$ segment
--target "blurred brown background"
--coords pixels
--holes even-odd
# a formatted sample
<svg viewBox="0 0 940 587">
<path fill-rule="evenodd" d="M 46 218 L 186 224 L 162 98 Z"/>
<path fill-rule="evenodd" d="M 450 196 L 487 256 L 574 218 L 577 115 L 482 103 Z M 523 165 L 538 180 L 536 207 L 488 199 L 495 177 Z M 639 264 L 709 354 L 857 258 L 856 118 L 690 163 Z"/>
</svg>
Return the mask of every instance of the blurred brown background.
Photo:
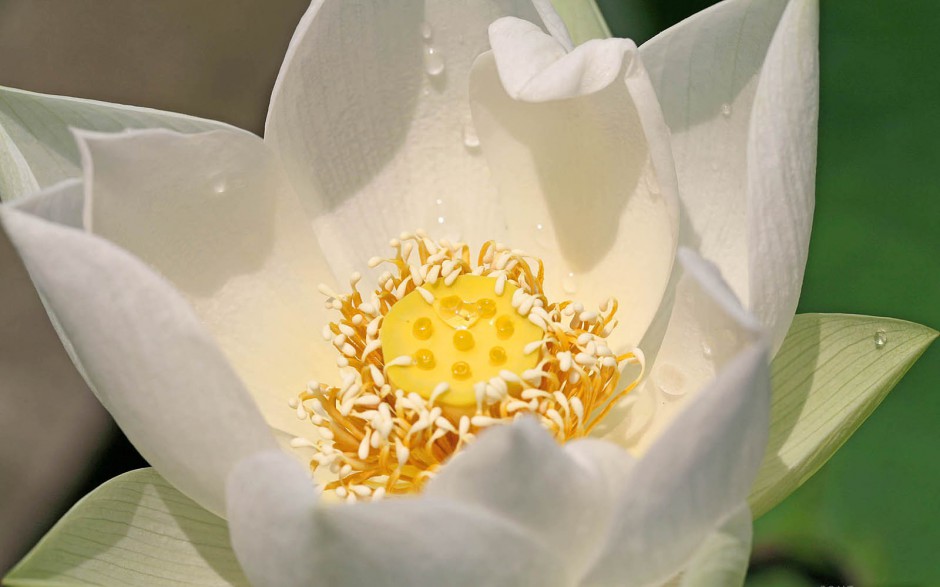
<svg viewBox="0 0 940 587">
<path fill-rule="evenodd" d="M 0 84 L 22 89 L 152 107 L 221 120 L 260 134 L 271 88 L 292 33 L 309 2 L 305 0 L 0 0 Z"/>
</svg>

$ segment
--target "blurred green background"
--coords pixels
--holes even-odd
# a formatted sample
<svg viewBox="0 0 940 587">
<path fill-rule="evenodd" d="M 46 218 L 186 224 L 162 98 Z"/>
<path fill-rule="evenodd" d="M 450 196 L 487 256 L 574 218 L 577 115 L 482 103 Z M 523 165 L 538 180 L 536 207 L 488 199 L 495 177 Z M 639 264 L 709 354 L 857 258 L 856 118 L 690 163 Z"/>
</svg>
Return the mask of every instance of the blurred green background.
<svg viewBox="0 0 940 587">
<path fill-rule="evenodd" d="M 800 307 L 800 312 L 846 312 L 898 317 L 940 328 L 940 78 L 935 61 L 940 54 L 940 4 L 937 0 L 821 1 L 821 101 L 817 206 L 809 259 Z M 150 106 L 220 119 L 260 133 L 268 95 L 294 26 L 305 8 L 307 0 L 163 0 L 154 3 L 111 0 L 0 0 L 0 84 L 33 90 Z M 784 503 L 756 522 L 754 558 L 748 584 L 755 587 L 841 585 L 898 587 L 940 585 L 940 443 L 935 420 L 940 416 L 940 349 L 930 349 L 862 427 L 821 471 Z M 712 3 L 707 0 L 598 0 L 614 33 L 640 41 Z M 122 470 L 144 465 L 119 434 L 76 498 Z"/>
<path fill-rule="evenodd" d="M 874 1 L 821 0 L 821 98 L 816 209 L 808 265 L 799 307 L 799 312 L 844 312 L 898 317 L 940 328 L 940 81 L 935 57 L 940 56 L 940 3 L 935 0 Z M 871 417 L 812 479 L 775 509 L 756 522 L 754 557 L 747 583 L 752 587 L 842 585 L 894 587 L 940 585 L 940 437 L 937 420 L 940 416 L 940 348 L 929 349 Z M 614 34 L 642 40 L 714 2 L 699 0 L 598 0 Z"/>
</svg>

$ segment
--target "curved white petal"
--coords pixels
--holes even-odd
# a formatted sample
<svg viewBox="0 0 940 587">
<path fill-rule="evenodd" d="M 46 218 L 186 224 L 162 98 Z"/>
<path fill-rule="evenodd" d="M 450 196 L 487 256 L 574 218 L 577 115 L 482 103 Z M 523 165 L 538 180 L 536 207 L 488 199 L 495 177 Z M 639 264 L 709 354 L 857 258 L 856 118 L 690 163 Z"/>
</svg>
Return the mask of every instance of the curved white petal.
<svg viewBox="0 0 940 587">
<path fill-rule="evenodd" d="M 208 509 L 219 514 L 224 511 L 224 482 L 232 466 L 243 457 L 277 446 L 247 391 L 188 305 L 170 285 L 135 258 L 106 241 L 75 230 L 55 225 L 16 211 L 0 208 L 0 218 L 36 285 L 67 337 L 92 389 L 144 457 L 175 486 Z"/>
<path fill-rule="evenodd" d="M 610 496 L 607 483 L 615 457 L 588 442 L 571 452 L 562 447 L 533 419 L 524 418 L 520 421 L 488 430 L 468 448 L 454 457 L 427 486 L 424 494 L 429 498 L 448 498 L 482 508 L 499 517 L 511 520 L 529 532 L 558 557 L 565 559 L 572 570 L 583 568 L 599 545 L 609 520 Z M 609 445 L 611 450 L 619 453 L 621 467 L 627 468 L 633 459 L 622 449 Z"/>
<path fill-rule="evenodd" d="M 80 156 L 70 129 L 75 128 L 105 132 L 115 132 L 130 128 L 166 128 L 187 133 L 223 129 L 249 134 L 227 124 L 176 113 L 76 98 L 49 95 L 10 88 L 0 87 L 0 190 L 0 199 L 7 200 L 31 193 L 36 189 L 48 187 L 65 179 L 81 175 Z"/>
<path fill-rule="evenodd" d="M 652 88 L 631 42 L 615 39 L 590 41 L 567 53 L 554 40 L 529 23 L 516 19 L 503 19 L 490 27 L 494 51 L 479 58 L 471 75 L 471 106 L 485 155 L 501 194 L 512 246 L 522 248 L 546 260 L 547 290 L 554 297 L 575 298 L 592 306 L 614 296 L 621 302 L 620 325 L 614 332 L 614 343 L 639 343 L 660 302 L 671 271 L 678 234 L 677 190 L 667 131 Z"/>
<path fill-rule="evenodd" d="M 504 237 L 500 213 L 485 161 L 481 157 L 467 102 L 467 80 L 474 58 L 488 49 L 487 26 L 498 17 L 513 15 L 539 22 L 539 17 L 530 0 L 489 0 L 478 2 L 443 0 L 315 0 L 297 28 L 275 86 L 266 124 L 265 139 L 278 153 L 311 218 L 320 243 L 338 276 L 363 269 L 367 259 L 385 252 L 388 239 L 419 228 L 427 229 L 433 237 L 458 237 L 478 247 L 485 240 Z"/>
<path fill-rule="evenodd" d="M 319 334 L 329 319 L 317 283 L 331 283 L 331 275 L 292 191 L 273 156 L 257 136 L 223 131 L 186 135 L 163 130 L 150 130 L 113 134 L 78 133 L 86 176 L 86 228 L 112 241 L 149 263 L 185 294 L 260 405 L 269 424 L 297 436 L 312 432 L 310 424 L 298 420 L 287 404 L 313 378 L 329 379 L 335 368 L 335 355 Z"/>
<path fill-rule="evenodd" d="M 746 305 L 772 330 L 774 350 L 778 347 L 792 317 L 801 284 L 812 217 L 815 166 L 818 75 L 816 57 L 818 0 L 726 0 L 676 25 L 643 45 L 640 51 L 652 79 L 670 129 L 684 213 L 682 242 L 718 264 L 726 280 Z"/>
<path fill-rule="evenodd" d="M 9 204 L 11 206 L 19 210 L 64 226 L 80 229 L 84 227 L 84 186 L 81 178 L 72 178 L 60 182 L 40 192 L 19 198 Z"/>
<path fill-rule="evenodd" d="M 723 357 L 715 377 L 688 399 L 660 432 L 653 435 L 655 440 L 629 474 L 624 484 L 607 542 L 585 584 L 590 585 L 650 584 L 667 579 L 681 569 L 706 537 L 730 516 L 746 498 L 759 466 L 767 438 L 770 392 L 767 346 L 755 329 L 754 322 L 740 310 L 734 297 L 715 270 L 694 255 L 686 252 L 681 255 L 687 275 L 711 300 L 711 307 L 699 306 L 701 311 L 724 315 L 723 320 L 733 326 L 734 343 L 718 351 Z"/>
<path fill-rule="evenodd" d="M 786 9 L 769 48 L 755 97 L 747 145 L 748 163 L 748 223 L 750 308 L 770 331 L 774 353 L 781 346 L 797 308 L 807 258 L 814 207 L 817 137 L 819 71 L 818 58 L 818 0 L 792 0 Z"/>
<path fill-rule="evenodd" d="M 0 482 L 0 568 L 9 569 L 31 544 L 35 542 L 51 512 L 59 510 L 82 483 L 107 439 L 110 423 L 106 412 L 88 389 L 59 343 L 27 272 L 0 224 L 0 325 Z"/>
<path fill-rule="evenodd" d="M 354 505 L 319 506 L 315 488 L 303 467 L 279 451 L 257 455 L 240 463 L 228 482 L 228 517 L 234 550 L 252 584 L 258 587 L 306 587 L 319 584 L 348 585 L 437 587 L 441 585 L 473 587 L 564 586 L 571 584 L 559 557 L 553 556 L 513 523 L 486 510 L 453 501 L 428 498 L 404 498 Z"/>
</svg>

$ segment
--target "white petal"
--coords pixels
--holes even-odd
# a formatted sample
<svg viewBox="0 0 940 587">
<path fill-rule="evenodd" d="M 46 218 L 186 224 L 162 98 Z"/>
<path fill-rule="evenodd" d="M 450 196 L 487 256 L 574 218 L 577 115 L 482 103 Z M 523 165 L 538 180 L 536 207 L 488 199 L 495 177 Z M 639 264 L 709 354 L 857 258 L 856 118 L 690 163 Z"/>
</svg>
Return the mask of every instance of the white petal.
<svg viewBox="0 0 940 587">
<path fill-rule="evenodd" d="M 183 132 L 198 132 L 216 129 L 228 129 L 234 132 L 247 133 L 223 123 L 170 112 L 68 97 L 56 96 L 0 87 L 0 190 L 0 197 L 6 201 L 81 174 L 79 153 L 69 128 L 111 132 L 132 128 L 166 128 Z"/>
<path fill-rule="evenodd" d="M 748 142 L 748 227 L 750 308 L 771 333 L 774 353 L 780 347 L 795 313 L 801 289 L 808 251 L 814 204 L 817 140 L 819 70 L 818 59 L 818 0 L 794 0 L 788 5 L 770 45 L 755 97 Z"/>
<path fill-rule="evenodd" d="M 485 154 L 501 194 L 512 245 L 544 258 L 547 270 L 546 288 L 552 297 L 574 298 L 594 306 L 613 296 L 621 301 L 620 324 L 614 335 L 615 343 L 638 343 L 661 301 L 674 259 L 678 228 L 677 193 L 668 137 L 653 90 L 631 43 L 623 40 L 589 41 L 568 54 L 552 39 L 524 21 L 504 19 L 491 28 L 494 53 L 480 56 L 471 75 L 471 105 Z"/>
<path fill-rule="evenodd" d="M 110 424 L 108 416 L 75 369 L 50 326 L 34 287 L 14 248 L 0 226 L 0 325 L 0 472 L 0 568 L 8 570 L 37 538 L 52 511 L 57 511 L 63 503 L 83 482 L 107 439 Z"/>
<path fill-rule="evenodd" d="M 600 479 L 608 494 L 610 499 L 616 498 L 622 488 L 626 478 L 636 461 L 631 455 L 613 443 L 593 438 L 584 438 L 567 442 L 564 446 L 564 450 L 582 466 L 592 471 Z M 603 508 L 609 512 L 610 508 Z"/>
<path fill-rule="evenodd" d="M 489 27 L 490 41 L 501 81 L 507 94 L 514 99 L 529 102 L 540 102 L 577 97 L 597 92 L 623 77 L 623 71 L 635 57 L 636 47 L 631 41 L 624 39 L 593 40 L 586 43 L 571 52 L 555 38 L 546 34 L 535 24 L 518 18 L 506 17 L 496 21 Z"/>
<path fill-rule="evenodd" d="M 816 97 L 818 90 L 816 62 L 816 0 L 726 0 L 667 30 L 640 48 L 670 127 L 683 207 L 683 242 L 715 262 L 738 296 L 773 332 L 774 350 L 780 344 L 789 324 L 801 283 L 813 206 L 812 191 L 816 142 Z"/>
<path fill-rule="evenodd" d="M 228 516 L 234 549 L 250 581 L 257 587 L 307 587 L 311 585 L 428 586 L 561 586 L 570 584 L 558 557 L 552 556 L 514 524 L 487 511 L 451 501 L 435 499 L 399 498 L 369 504 L 318 506 L 316 492 L 306 471 L 283 453 L 273 452 L 246 459 L 233 473 L 228 484 Z"/>
<path fill-rule="evenodd" d="M 297 29 L 276 83 L 266 124 L 265 139 L 280 155 L 291 179 L 303 200 L 331 266 L 341 276 L 363 268 L 368 258 L 385 253 L 387 239 L 424 227 L 434 237 L 461 238 L 477 246 L 485 240 L 503 237 L 502 219 L 484 159 L 480 156 L 467 102 L 467 78 L 474 59 L 487 48 L 487 26 L 500 16 L 515 15 L 538 23 L 539 17 L 530 0 L 494 0 L 486 2 L 455 2 L 451 0 L 389 0 L 373 1 L 329 0 L 314 2 Z"/>
<path fill-rule="evenodd" d="M 728 519 L 724 524 L 709 536 L 696 552 L 690 563 L 683 571 L 678 587 L 741 587 L 744 583 L 750 556 L 753 526 L 750 511 L 746 504 L 742 504 Z"/>
<path fill-rule="evenodd" d="M 299 420 L 287 404 L 313 378 L 328 380 L 335 369 L 335 354 L 319 335 L 328 318 L 317 284 L 333 281 L 291 189 L 272 155 L 257 136 L 221 131 L 189 135 L 151 129 L 111 135 L 78 133 L 84 157 L 88 228 L 123 247 L 153 266 L 185 294 L 258 402 L 269 424 L 298 436 L 312 432 L 310 424 Z"/>
<path fill-rule="evenodd" d="M 745 501 L 760 463 L 767 437 L 770 390 L 766 345 L 753 329 L 754 323 L 733 306 L 734 298 L 717 276 L 692 255 L 683 254 L 683 263 L 687 271 L 714 300 L 710 312 L 725 314 L 725 319 L 736 323 L 734 352 L 720 368 L 715 378 L 691 396 L 657 437 L 630 473 L 624 485 L 607 543 L 587 581 L 591 585 L 647 584 L 667 579 L 678 571 L 707 536 Z"/>
<path fill-rule="evenodd" d="M 499 426 L 486 431 L 474 444 L 453 458 L 426 487 L 425 495 L 430 498 L 448 498 L 488 510 L 495 516 L 511 520 L 527 530 L 557 556 L 567 560 L 569 568 L 580 569 L 588 562 L 596 550 L 609 520 L 609 497 L 606 472 L 611 466 L 609 454 L 596 447 L 582 446 L 575 455 L 565 450 L 533 419 L 526 418 L 511 425 Z M 633 460 L 626 452 L 608 443 L 611 451 L 618 451 L 625 467 Z"/>
<path fill-rule="evenodd" d="M 46 222 L 13 210 L 0 209 L 0 218 L 35 283 L 69 340 L 90 386 L 143 456 L 175 486 L 209 510 L 222 513 L 225 478 L 235 462 L 251 453 L 277 446 L 246 390 L 186 302 L 166 282 L 132 256 L 100 238 Z"/>
<path fill-rule="evenodd" d="M 19 210 L 64 226 L 81 229 L 84 224 L 83 216 L 84 212 L 84 186 L 82 180 L 78 178 L 71 178 L 58 183 L 40 192 L 16 199 L 10 205 Z"/>
</svg>

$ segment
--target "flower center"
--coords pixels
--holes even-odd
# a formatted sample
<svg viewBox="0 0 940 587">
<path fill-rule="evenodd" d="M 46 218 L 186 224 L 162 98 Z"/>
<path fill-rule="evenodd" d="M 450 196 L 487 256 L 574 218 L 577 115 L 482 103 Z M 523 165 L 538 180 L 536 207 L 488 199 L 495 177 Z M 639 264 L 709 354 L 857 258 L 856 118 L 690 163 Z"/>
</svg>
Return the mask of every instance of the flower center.
<svg viewBox="0 0 940 587">
<path fill-rule="evenodd" d="M 430 240 L 422 231 L 391 240 L 394 257 L 370 259 L 369 267 L 389 264 L 393 270 L 380 274 L 377 289 L 365 295 L 358 290 L 359 274 L 351 276 L 351 294 L 338 294 L 322 286 L 329 307 L 337 312 L 337 319 L 325 327 L 323 335 L 339 352 L 340 384 L 333 385 L 312 381 L 290 404 L 299 418 L 311 421 L 316 432 L 313 439 L 295 438 L 292 445 L 314 449 L 310 468 L 328 476 L 324 488 L 349 501 L 418 491 L 450 457 L 491 426 L 526 415 L 536 418 L 560 442 L 588 435 L 619 399 L 633 389 L 642 375 L 643 359 L 638 349 L 616 356 L 605 342 L 616 324 L 617 301 L 610 299 L 594 312 L 573 301 L 549 301 L 543 289 L 544 266 L 541 260 L 492 242 L 485 243 L 474 261 L 467 244 Z M 620 374 L 631 364 L 638 366 L 629 385 L 619 385 Z"/>
<path fill-rule="evenodd" d="M 415 289 L 392 306 L 384 318 L 380 333 L 383 354 L 390 362 L 386 372 L 393 387 L 417 394 L 428 401 L 443 383 L 447 388 L 436 397 L 438 404 L 458 408 L 471 408 L 479 402 L 474 387 L 482 389 L 479 384 L 504 375 L 504 379 L 518 379 L 522 373 L 537 366 L 540 356 L 540 346 L 530 344 L 543 339 L 544 331 L 519 313 L 512 305 L 513 294 L 520 290 L 517 286 L 502 282 L 490 276 L 460 275 L 449 285 L 443 280 Z"/>
</svg>

